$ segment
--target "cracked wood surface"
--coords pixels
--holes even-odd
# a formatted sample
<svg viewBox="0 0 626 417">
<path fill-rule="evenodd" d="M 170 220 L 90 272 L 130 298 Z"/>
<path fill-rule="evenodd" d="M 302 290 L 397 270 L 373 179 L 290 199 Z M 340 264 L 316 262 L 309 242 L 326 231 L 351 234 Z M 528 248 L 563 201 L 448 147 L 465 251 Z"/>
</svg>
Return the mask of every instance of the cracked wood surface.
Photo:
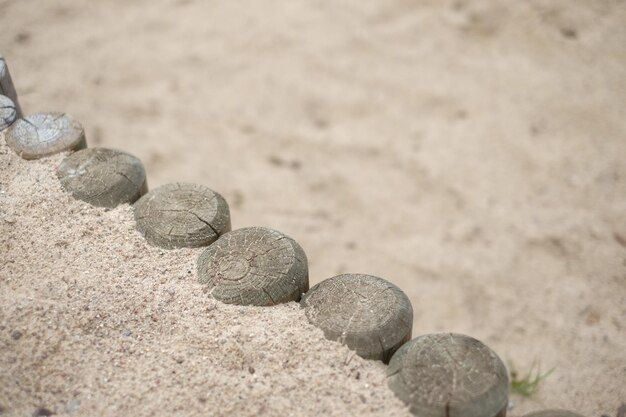
<svg viewBox="0 0 626 417">
<path fill-rule="evenodd" d="M 197 266 L 198 279 L 210 296 L 216 299 L 229 304 L 268 306 L 298 300 L 308 289 L 308 264 L 304 251 L 296 241 L 277 231 L 261 227 L 252 227 L 235 230 L 225 234 L 212 244 L 199 256 Z"/>
<path fill-rule="evenodd" d="M 13 101 L 8 97 L 4 95 L 0 95 L 0 132 L 6 129 L 14 123 L 17 118 L 17 112 L 16 107 Z"/>
<path fill-rule="evenodd" d="M 28 160 L 37 159 L 64 151 L 85 149 L 86 145 L 84 130 L 81 124 L 68 114 L 55 112 L 45 112 L 32 114 L 19 119 L 7 130 L 6 141 L 9 147 L 23 158 Z"/>
<path fill-rule="evenodd" d="M 64 159 L 57 169 L 57 175 L 63 187 L 77 199 L 87 202 L 95 206 L 111 208 L 121 204 L 134 202 L 147 192 L 147 184 L 145 170 L 140 160 L 134 156 L 124 152 L 103 148 L 89 148 L 78 151 Z"/>
<path fill-rule="evenodd" d="M 523 417 L 584 417 L 581 415 L 570 411 L 564 410 L 543 410 L 524 415 Z"/>
<path fill-rule="evenodd" d="M 409 299 L 402 290 L 384 279 L 369 275 L 359 274 L 343 274 L 328 279 L 318 284 L 305 294 L 301 303 L 310 322 L 321 329 L 327 339 L 341 342 L 357 353 L 361 357 L 388 362 L 395 351 L 404 343 L 410 339 L 413 320 L 413 309 Z"/>
<path fill-rule="evenodd" d="M 15 105 L 16 112 L 18 117 L 22 117 L 23 114 L 20 106 L 15 87 L 12 80 L 9 70 L 8 66 L 4 57 L 0 54 L 0 95 L 8 96 Z"/>
<path fill-rule="evenodd" d="M 409 406 L 412 413 L 421 417 L 505 417 L 508 403 L 508 374 L 505 366 L 499 357 L 488 347 L 481 342 L 465 335 L 450 333 L 435 333 L 418 337 L 403 345 L 392 358 L 387 371 L 389 388 L 403 401 Z"/>
<path fill-rule="evenodd" d="M 231 224 L 229 207 L 226 201 L 221 195 L 202 185 L 185 183 L 173 183 L 156 188 L 142 197 L 135 203 L 134 212 L 137 228 L 150 244 L 165 248 L 192 247 L 206 246 L 217 240 L 219 236 L 231 230 Z"/>
</svg>

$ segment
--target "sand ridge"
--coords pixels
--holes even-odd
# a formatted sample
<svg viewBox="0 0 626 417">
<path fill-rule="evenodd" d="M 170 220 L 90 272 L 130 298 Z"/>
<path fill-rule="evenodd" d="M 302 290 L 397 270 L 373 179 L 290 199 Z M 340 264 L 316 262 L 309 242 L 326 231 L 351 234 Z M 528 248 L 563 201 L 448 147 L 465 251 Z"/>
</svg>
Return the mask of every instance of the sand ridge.
<svg viewBox="0 0 626 417">
<path fill-rule="evenodd" d="M 72 113 L 85 127 L 89 146 L 105 146 L 131 152 L 144 161 L 151 187 L 178 181 L 201 183 L 221 193 L 230 204 L 234 227 L 267 226 L 282 231 L 303 245 L 309 259 L 311 285 L 342 272 L 368 273 L 386 278 L 407 293 L 415 309 L 413 336 L 436 331 L 452 331 L 477 337 L 524 374 L 535 363 L 554 371 L 530 401 L 513 395 L 513 416 L 544 408 L 569 408 L 587 416 L 612 415 L 626 396 L 625 310 L 626 202 L 626 119 L 623 115 L 626 99 L 626 5 L 615 0 L 449 1 L 368 0 L 235 2 L 227 0 L 54 1 L 0 0 L 0 43 L 27 113 L 54 110 Z M 20 263 L 24 247 L 41 245 L 34 227 L 25 235 L 14 235 L 22 210 L 14 206 L 2 228 L 3 259 Z M 2 285 L 16 285 L 21 279 L 40 286 L 47 262 L 25 268 L 11 263 L 0 264 Z M 27 165 L 11 159 L 11 169 L 1 175 L 43 175 L 39 163 Z M 116 241 L 118 256 L 99 245 L 98 257 L 119 257 L 118 272 L 124 272 L 125 242 Z M 58 262 L 49 275 L 53 278 L 64 270 L 83 273 L 72 263 L 74 258 Z M 119 212 L 115 210 L 85 218 L 79 240 L 91 233 L 87 224 Z M 22 286 L 17 295 L 47 299 L 29 285 Z M 139 274 L 146 289 L 155 284 L 148 274 Z M 65 256 L 62 248 L 51 247 L 46 256 Z M 1 308 L 14 309 L 9 299 Z M 39 229 L 53 227 L 40 220 Z M 50 375 L 41 370 L 28 375 Z"/>
<path fill-rule="evenodd" d="M 325 340 L 321 331 L 309 324 L 296 302 L 269 308 L 231 306 L 207 298 L 195 275 L 195 261 L 201 249 L 165 250 L 149 246 L 135 229 L 132 209 L 127 204 L 109 211 L 74 200 L 61 189 L 54 172 L 63 155 L 36 162 L 24 162 L 2 143 L 0 150 L 2 232 L 0 324 L 0 403 L 6 415 L 30 415 L 40 406 L 62 415 L 72 410 L 73 415 L 294 415 L 409 415 L 403 405 L 386 387 L 383 363 L 363 360 L 341 345 Z"/>
</svg>

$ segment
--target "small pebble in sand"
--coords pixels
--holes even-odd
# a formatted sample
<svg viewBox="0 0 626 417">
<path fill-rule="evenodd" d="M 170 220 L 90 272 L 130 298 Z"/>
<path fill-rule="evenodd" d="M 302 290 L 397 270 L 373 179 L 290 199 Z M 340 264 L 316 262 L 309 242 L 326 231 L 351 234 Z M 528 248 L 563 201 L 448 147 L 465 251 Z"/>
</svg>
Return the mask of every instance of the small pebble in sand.
<svg viewBox="0 0 626 417">
<path fill-rule="evenodd" d="M 65 405 L 65 411 L 68 413 L 72 413 L 77 410 L 80 407 L 81 401 L 78 399 L 75 398 L 71 400 Z"/>
<path fill-rule="evenodd" d="M 167 248 L 192 247 L 207 246 L 231 229 L 230 213 L 228 204 L 221 195 L 202 185 L 182 183 L 174 183 L 159 187 L 151 191 L 142 197 L 135 203 L 134 211 L 137 228 L 151 245 Z"/>
<path fill-rule="evenodd" d="M 121 204 L 134 202 L 147 191 L 146 175 L 141 161 L 134 156 L 124 152 L 103 148 L 89 148 L 77 152 L 64 159 L 57 170 L 57 175 L 63 187 L 77 199 L 87 202 L 95 206 L 113 208 Z"/>
<path fill-rule="evenodd" d="M 523 417 L 584 417 L 579 414 L 570 411 L 564 410 L 543 410 L 524 415 Z"/>
<path fill-rule="evenodd" d="M 571 411 L 563 410 L 543 410 L 541 411 L 535 411 L 534 413 L 526 414 L 522 417 L 584 417 L 579 414 L 577 414 Z"/>
<path fill-rule="evenodd" d="M 43 417 L 52 416 L 54 413 L 50 410 L 46 408 L 42 407 L 40 407 L 35 410 L 32 415 L 34 416 L 32 417 Z"/>
<path fill-rule="evenodd" d="M 505 417 L 507 408 L 509 380 L 507 370 L 501 359 L 489 348 L 479 341 L 465 335 L 449 333 L 435 333 L 418 337 L 403 345 L 392 357 L 387 371 L 388 385 L 398 398 L 407 404 L 413 414 L 423 417 L 456 416 L 473 417 Z"/>
<path fill-rule="evenodd" d="M 8 146 L 21 157 L 28 160 L 37 159 L 65 151 L 74 151 L 86 148 L 86 141 L 83 126 L 68 114 L 55 112 L 33 113 L 14 122 L 6 133 L 6 141 Z"/>
<path fill-rule="evenodd" d="M 298 301 L 303 293 L 308 290 L 308 264 L 304 251 L 296 241 L 277 231 L 261 227 L 253 227 L 235 230 L 225 234 L 212 244 L 199 256 L 197 269 L 199 282 L 205 286 L 205 290 L 215 299 L 230 304 L 268 306 L 291 301 Z"/>
<path fill-rule="evenodd" d="M 0 94 L 0 131 L 4 130 L 13 124 L 17 118 L 17 111 L 15 105 L 12 100 L 8 97 Z"/>
<path fill-rule="evenodd" d="M 413 320 L 413 309 L 410 301 L 403 291 L 388 281 L 374 276 L 361 274 L 343 274 L 325 280 L 315 286 L 303 296 L 301 303 L 310 322 L 323 330 L 326 338 L 341 342 L 364 358 L 382 360 L 387 363 L 392 355 L 403 343 L 410 340 Z"/>
</svg>

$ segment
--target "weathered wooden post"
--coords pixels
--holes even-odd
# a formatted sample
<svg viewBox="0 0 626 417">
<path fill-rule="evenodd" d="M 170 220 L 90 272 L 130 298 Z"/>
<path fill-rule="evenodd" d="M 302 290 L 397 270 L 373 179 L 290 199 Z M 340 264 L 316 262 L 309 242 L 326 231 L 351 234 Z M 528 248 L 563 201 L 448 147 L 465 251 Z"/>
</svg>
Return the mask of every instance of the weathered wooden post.
<svg viewBox="0 0 626 417">
<path fill-rule="evenodd" d="M 112 208 L 121 204 L 134 202 L 148 191 L 145 171 L 140 160 L 134 156 L 124 152 L 103 148 L 87 148 L 74 153 L 63 160 L 57 170 L 57 175 L 63 187 L 77 199 L 87 202 L 95 206 Z"/>
<path fill-rule="evenodd" d="M 18 118 L 23 116 L 22 110 L 18 100 L 17 93 L 10 74 L 8 66 L 4 57 L 0 54 L 0 95 L 3 95 L 9 97 L 13 103 L 14 103 Z"/>
<path fill-rule="evenodd" d="M 395 351 L 412 337 L 413 309 L 409 299 L 402 290 L 384 279 L 369 275 L 359 274 L 343 274 L 325 280 L 315 286 L 303 296 L 301 304 L 305 309 L 307 317 L 312 324 L 322 329 L 326 338 L 346 345 L 361 357 L 388 362 Z"/>
<path fill-rule="evenodd" d="M 292 301 L 299 301 L 302 293 L 308 291 L 308 264 L 304 251 L 296 241 L 277 231 L 261 227 L 251 227 L 236 230 L 226 233 L 208 247 L 198 258 L 197 270 L 199 282 L 205 286 L 205 290 L 212 297 L 220 301 L 231 304 L 269 306 Z"/>
<path fill-rule="evenodd" d="M 403 345 L 392 357 L 387 372 L 389 386 L 399 398 L 409 406 L 412 413 L 420 417 L 506 417 L 509 382 L 507 369 L 500 358 L 488 347 L 479 341 L 465 335 L 450 333 L 434 333 L 418 337 Z"/>
<path fill-rule="evenodd" d="M 86 147 L 86 142 L 84 130 L 81 124 L 68 114 L 53 112 L 35 113 L 18 119 L 8 130 L 6 136 L 7 145 L 23 158 L 29 160 L 40 158 L 65 151 L 82 149 Z"/>
<path fill-rule="evenodd" d="M 134 204 L 134 212 L 137 228 L 150 244 L 165 248 L 192 247 L 208 246 L 231 229 L 231 225 L 229 207 L 225 199 L 219 194 L 202 185 L 183 183 L 174 183 L 161 186 L 144 195 Z"/>
</svg>

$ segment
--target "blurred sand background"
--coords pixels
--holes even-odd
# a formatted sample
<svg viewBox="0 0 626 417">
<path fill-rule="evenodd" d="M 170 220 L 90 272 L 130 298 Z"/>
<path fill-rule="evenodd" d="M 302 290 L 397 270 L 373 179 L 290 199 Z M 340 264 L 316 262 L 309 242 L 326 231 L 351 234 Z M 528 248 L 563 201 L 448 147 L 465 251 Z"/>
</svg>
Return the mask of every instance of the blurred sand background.
<svg viewBox="0 0 626 417">
<path fill-rule="evenodd" d="M 626 1 L 453 1 L 415 0 L 284 1 L 114 0 L 0 0 L 0 51 L 8 61 L 25 113 L 49 110 L 69 112 L 84 124 L 89 145 L 119 148 L 135 154 L 145 163 L 151 188 L 172 181 L 202 182 L 229 200 L 234 228 L 260 224 L 278 229 L 299 241 L 309 257 L 311 285 L 341 272 L 360 272 L 381 276 L 400 286 L 411 299 L 415 310 L 414 335 L 443 330 L 465 333 L 484 341 L 523 374 L 538 362 L 543 370 L 555 369 L 531 400 L 513 396 L 513 415 L 545 407 L 569 408 L 589 416 L 612 415 L 626 395 Z M 2 300 L 6 323 L 18 297 L 44 297 L 12 278 Z M 2 337 L 9 352 L 19 352 L 6 328 Z M 3 237 L 17 236 L 16 225 L 2 224 Z M 20 251 L 2 249 L 4 257 L 20 257 Z M 2 280 L 17 272 L 4 264 Z M 34 403 L 37 398 L 24 394 L 20 399 Z M 39 278 L 34 266 L 29 280 Z"/>
</svg>

